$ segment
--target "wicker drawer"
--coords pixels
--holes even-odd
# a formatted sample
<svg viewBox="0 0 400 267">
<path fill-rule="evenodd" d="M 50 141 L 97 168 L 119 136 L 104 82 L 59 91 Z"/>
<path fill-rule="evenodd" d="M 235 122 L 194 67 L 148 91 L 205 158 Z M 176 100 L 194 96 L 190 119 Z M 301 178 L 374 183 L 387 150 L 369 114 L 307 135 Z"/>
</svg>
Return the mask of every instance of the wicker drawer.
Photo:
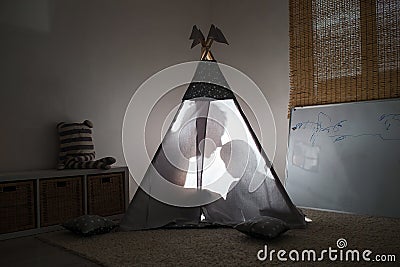
<svg viewBox="0 0 400 267">
<path fill-rule="evenodd" d="M 113 174 L 93 175 L 88 175 L 87 179 L 88 201 L 88 214 L 94 214 L 102 216 L 106 216 L 124 213 L 125 209 L 124 200 L 124 177 L 123 173 L 111 173 Z"/>
<path fill-rule="evenodd" d="M 76 177 L 43 179 L 39 181 L 40 193 L 40 212 L 41 226 L 48 226 L 61 223 L 70 218 L 77 217 L 84 214 L 83 201 L 83 177 L 80 176 Z"/>
<path fill-rule="evenodd" d="M 16 231 L 32 229 L 36 227 L 35 206 L 35 196 L 34 181 L 28 180 L 30 181 L 0 183 L 0 233 L 7 233 Z"/>
</svg>

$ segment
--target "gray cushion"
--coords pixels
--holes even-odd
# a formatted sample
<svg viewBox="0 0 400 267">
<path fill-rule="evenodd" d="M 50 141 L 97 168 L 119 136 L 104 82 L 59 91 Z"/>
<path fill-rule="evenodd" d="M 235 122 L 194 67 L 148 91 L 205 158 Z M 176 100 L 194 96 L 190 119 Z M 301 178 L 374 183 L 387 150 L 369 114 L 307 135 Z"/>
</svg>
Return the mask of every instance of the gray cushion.
<svg viewBox="0 0 400 267">
<path fill-rule="evenodd" d="M 246 221 L 235 226 L 234 228 L 241 232 L 254 237 L 266 239 L 270 239 L 274 238 L 287 231 L 289 228 L 286 223 L 279 219 L 271 217 L 265 216 L 261 216 Z"/>
<path fill-rule="evenodd" d="M 107 233 L 114 229 L 118 225 L 110 220 L 106 218 L 96 215 L 84 215 L 79 217 L 68 220 L 62 224 L 63 227 L 79 235 L 85 236 L 89 236 L 99 234 Z"/>
</svg>

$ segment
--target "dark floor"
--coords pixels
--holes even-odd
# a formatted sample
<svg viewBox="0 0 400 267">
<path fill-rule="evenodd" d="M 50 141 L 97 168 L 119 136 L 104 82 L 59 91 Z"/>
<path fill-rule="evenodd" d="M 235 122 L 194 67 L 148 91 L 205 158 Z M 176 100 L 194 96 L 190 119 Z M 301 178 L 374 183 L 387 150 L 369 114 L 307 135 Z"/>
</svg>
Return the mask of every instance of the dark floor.
<svg viewBox="0 0 400 267">
<path fill-rule="evenodd" d="M 0 241 L 0 266 L 5 267 L 37 267 L 70 267 L 74 266 L 97 267 L 101 265 L 99 265 L 79 256 L 62 249 L 47 244 L 32 236 L 24 237 Z"/>
</svg>

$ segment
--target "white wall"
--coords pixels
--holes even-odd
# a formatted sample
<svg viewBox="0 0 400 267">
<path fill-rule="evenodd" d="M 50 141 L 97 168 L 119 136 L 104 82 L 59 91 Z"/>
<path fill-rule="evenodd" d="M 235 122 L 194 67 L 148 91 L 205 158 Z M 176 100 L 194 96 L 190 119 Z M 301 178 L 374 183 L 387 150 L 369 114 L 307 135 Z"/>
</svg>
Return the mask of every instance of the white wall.
<svg viewBox="0 0 400 267">
<path fill-rule="evenodd" d="M 258 84 L 270 102 L 277 123 L 278 137 L 278 149 L 275 162 L 279 174 L 283 178 L 287 133 L 286 109 L 288 100 L 288 1 L 234 1 L 222 0 L 214 1 L 174 0 L 170 1 L 152 0 L 148 1 L 64 0 L 37 0 L 34 5 L 31 0 L 5 0 L 0 3 L 0 113 L 2 117 L 0 132 L 0 172 L 53 168 L 56 163 L 58 145 L 55 126 L 59 121 L 81 121 L 88 118 L 94 122 L 94 137 L 98 157 L 113 155 L 118 159 L 118 164 L 124 164 L 121 140 L 121 128 L 125 109 L 134 90 L 147 78 L 161 69 L 174 64 L 199 59 L 199 49 L 190 50 L 189 36 L 192 24 L 198 24 L 206 33 L 210 23 L 214 23 L 222 29 L 231 44 L 228 48 L 216 44 L 213 53 L 219 61 L 240 69 Z"/>
<path fill-rule="evenodd" d="M 191 51 L 188 38 L 192 25 L 204 19 L 201 10 L 206 11 L 198 1 L 179 0 L 167 1 L 154 0 L 138 1 L 81 1 L 77 0 L 51 1 L 39 0 L 37 5 L 32 5 L 30 0 L 18 0 L 1 1 L 0 8 L 0 100 L 0 113 L 2 117 L 0 136 L 0 172 L 48 168 L 55 167 L 58 143 L 55 125 L 60 121 L 81 121 L 88 118 L 94 122 L 94 134 L 96 150 L 99 157 L 109 155 L 117 157 L 119 165 L 124 163 L 121 140 L 121 131 L 124 112 L 131 96 L 139 85 L 151 75 L 170 65 L 190 60 L 198 56 L 198 51 Z"/>
</svg>

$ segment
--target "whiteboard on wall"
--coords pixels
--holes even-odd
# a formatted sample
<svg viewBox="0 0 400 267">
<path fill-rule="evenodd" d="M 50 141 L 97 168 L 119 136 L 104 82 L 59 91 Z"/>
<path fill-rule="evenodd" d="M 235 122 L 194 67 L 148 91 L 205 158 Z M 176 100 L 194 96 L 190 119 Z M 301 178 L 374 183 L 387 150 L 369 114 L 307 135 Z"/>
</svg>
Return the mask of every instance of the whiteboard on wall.
<svg viewBox="0 0 400 267">
<path fill-rule="evenodd" d="M 293 202 L 300 207 L 305 207 L 379 216 L 400 217 L 400 98 L 391 100 L 360 102 L 296 108 L 292 109 L 291 117 L 286 170 L 286 188 Z"/>
</svg>

